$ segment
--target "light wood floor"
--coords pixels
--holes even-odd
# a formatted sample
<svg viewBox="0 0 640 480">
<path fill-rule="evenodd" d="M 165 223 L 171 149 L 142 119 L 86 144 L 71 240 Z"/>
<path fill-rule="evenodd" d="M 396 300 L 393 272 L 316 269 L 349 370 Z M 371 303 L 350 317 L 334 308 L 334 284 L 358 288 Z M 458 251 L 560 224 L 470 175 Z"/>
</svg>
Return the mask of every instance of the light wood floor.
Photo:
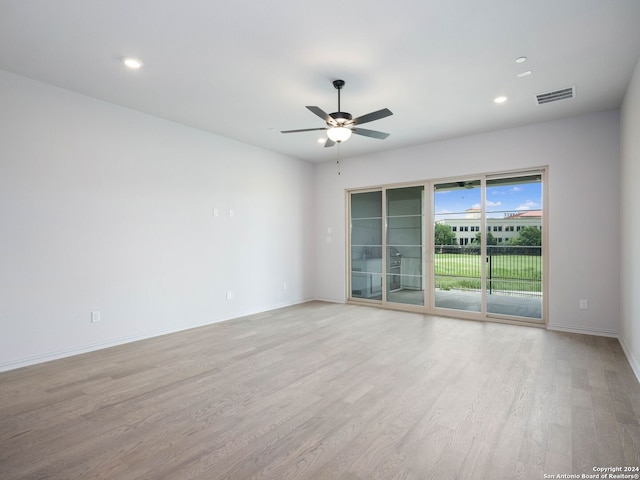
<svg viewBox="0 0 640 480">
<path fill-rule="evenodd" d="M 616 339 L 560 333 L 533 328 L 448 319 L 358 306 L 314 302 L 0 374 L 0 478 L 7 479 L 301 479 L 542 479 L 544 474 L 593 473 L 593 467 L 640 465 L 640 387 Z"/>
</svg>

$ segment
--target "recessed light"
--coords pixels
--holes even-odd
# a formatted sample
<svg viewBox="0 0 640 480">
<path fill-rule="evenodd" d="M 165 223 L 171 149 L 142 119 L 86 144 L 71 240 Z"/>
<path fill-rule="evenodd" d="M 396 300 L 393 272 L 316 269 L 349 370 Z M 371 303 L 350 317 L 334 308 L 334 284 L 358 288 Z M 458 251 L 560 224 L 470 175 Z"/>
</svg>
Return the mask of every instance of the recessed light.
<svg viewBox="0 0 640 480">
<path fill-rule="evenodd" d="M 121 61 L 128 67 L 132 69 L 138 69 L 142 67 L 144 63 L 140 60 L 136 58 L 132 57 L 126 57 Z"/>
<path fill-rule="evenodd" d="M 532 71 L 530 70 L 528 70 L 517 74 L 518 79 L 519 78 L 522 78 L 528 76 L 532 74 Z"/>
<path fill-rule="evenodd" d="M 527 61 L 527 57 L 523 56 L 519 57 L 515 60 L 515 63 L 521 64 Z"/>
<path fill-rule="evenodd" d="M 495 103 L 500 104 L 505 103 L 508 99 L 508 97 L 504 96 L 499 96 L 494 99 L 494 101 Z"/>
</svg>

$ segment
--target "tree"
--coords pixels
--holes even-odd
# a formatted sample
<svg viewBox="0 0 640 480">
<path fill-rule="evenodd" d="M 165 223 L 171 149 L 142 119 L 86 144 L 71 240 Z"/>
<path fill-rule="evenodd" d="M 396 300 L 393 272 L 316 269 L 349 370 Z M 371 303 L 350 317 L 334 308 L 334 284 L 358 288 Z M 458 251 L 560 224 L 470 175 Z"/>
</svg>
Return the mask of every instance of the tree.
<svg viewBox="0 0 640 480">
<path fill-rule="evenodd" d="M 541 230 L 534 226 L 528 226 L 522 229 L 521 229 L 517 237 L 512 237 L 507 243 L 512 246 L 541 246 Z"/>
<path fill-rule="evenodd" d="M 496 239 L 491 232 L 487 232 L 487 245 L 497 245 L 497 241 Z M 478 232 L 476 235 L 474 242 L 475 244 L 480 245 L 482 240 L 482 232 Z"/>
<path fill-rule="evenodd" d="M 443 224 L 437 223 L 435 226 L 435 237 L 434 239 L 435 245 L 457 245 L 456 237 L 451 228 L 451 226 Z"/>
</svg>

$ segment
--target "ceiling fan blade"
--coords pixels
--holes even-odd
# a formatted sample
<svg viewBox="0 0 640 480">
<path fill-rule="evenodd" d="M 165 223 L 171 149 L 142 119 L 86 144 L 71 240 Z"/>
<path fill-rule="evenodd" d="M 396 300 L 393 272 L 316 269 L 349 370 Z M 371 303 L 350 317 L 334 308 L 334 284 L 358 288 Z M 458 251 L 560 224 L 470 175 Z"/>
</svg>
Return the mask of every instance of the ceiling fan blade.
<svg viewBox="0 0 640 480">
<path fill-rule="evenodd" d="M 327 138 L 325 143 L 324 146 L 325 148 L 334 146 L 335 144 L 336 143 L 332 140 L 328 138 Z"/>
<path fill-rule="evenodd" d="M 380 139 L 385 139 L 391 134 L 387 133 L 373 130 L 358 128 L 351 128 L 352 132 L 359 135 L 375 138 Z"/>
<path fill-rule="evenodd" d="M 354 119 L 351 123 L 355 125 L 361 124 L 384 118 L 393 114 L 389 109 L 385 108 L 359 117 Z"/>
<path fill-rule="evenodd" d="M 336 123 L 334 119 L 320 108 L 316 106 L 306 106 L 306 108 L 316 115 L 321 118 L 326 122 L 331 124 L 335 124 Z"/>
<path fill-rule="evenodd" d="M 310 128 L 308 129 L 299 129 L 293 130 L 281 131 L 281 133 L 296 133 L 300 132 L 319 131 L 324 131 L 328 129 L 326 128 Z"/>
</svg>

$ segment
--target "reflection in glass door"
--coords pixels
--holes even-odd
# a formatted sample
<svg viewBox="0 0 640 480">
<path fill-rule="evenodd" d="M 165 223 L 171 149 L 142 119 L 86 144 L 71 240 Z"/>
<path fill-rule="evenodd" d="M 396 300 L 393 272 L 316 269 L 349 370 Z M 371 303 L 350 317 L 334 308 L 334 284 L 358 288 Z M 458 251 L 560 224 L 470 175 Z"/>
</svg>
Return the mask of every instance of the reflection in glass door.
<svg viewBox="0 0 640 480">
<path fill-rule="evenodd" d="M 351 283 L 351 298 L 382 300 L 382 294 L 383 273 L 382 266 L 382 192 L 377 190 L 372 192 L 356 193 L 351 194 L 350 199 L 351 231 L 351 245 L 350 249 L 351 261 L 350 271 Z"/>
<path fill-rule="evenodd" d="M 424 305 L 424 292 L 425 288 L 423 270 L 424 236 L 424 186 L 419 186 L 389 189 L 386 192 L 386 225 L 387 229 L 386 242 L 386 300 L 390 302 L 417 305 Z"/>
<path fill-rule="evenodd" d="M 482 262 L 481 239 L 482 235 L 481 226 L 481 180 L 469 180 L 434 184 L 434 254 L 433 259 L 434 307 L 477 312 L 481 312 L 482 302 L 481 272 Z"/>
</svg>

